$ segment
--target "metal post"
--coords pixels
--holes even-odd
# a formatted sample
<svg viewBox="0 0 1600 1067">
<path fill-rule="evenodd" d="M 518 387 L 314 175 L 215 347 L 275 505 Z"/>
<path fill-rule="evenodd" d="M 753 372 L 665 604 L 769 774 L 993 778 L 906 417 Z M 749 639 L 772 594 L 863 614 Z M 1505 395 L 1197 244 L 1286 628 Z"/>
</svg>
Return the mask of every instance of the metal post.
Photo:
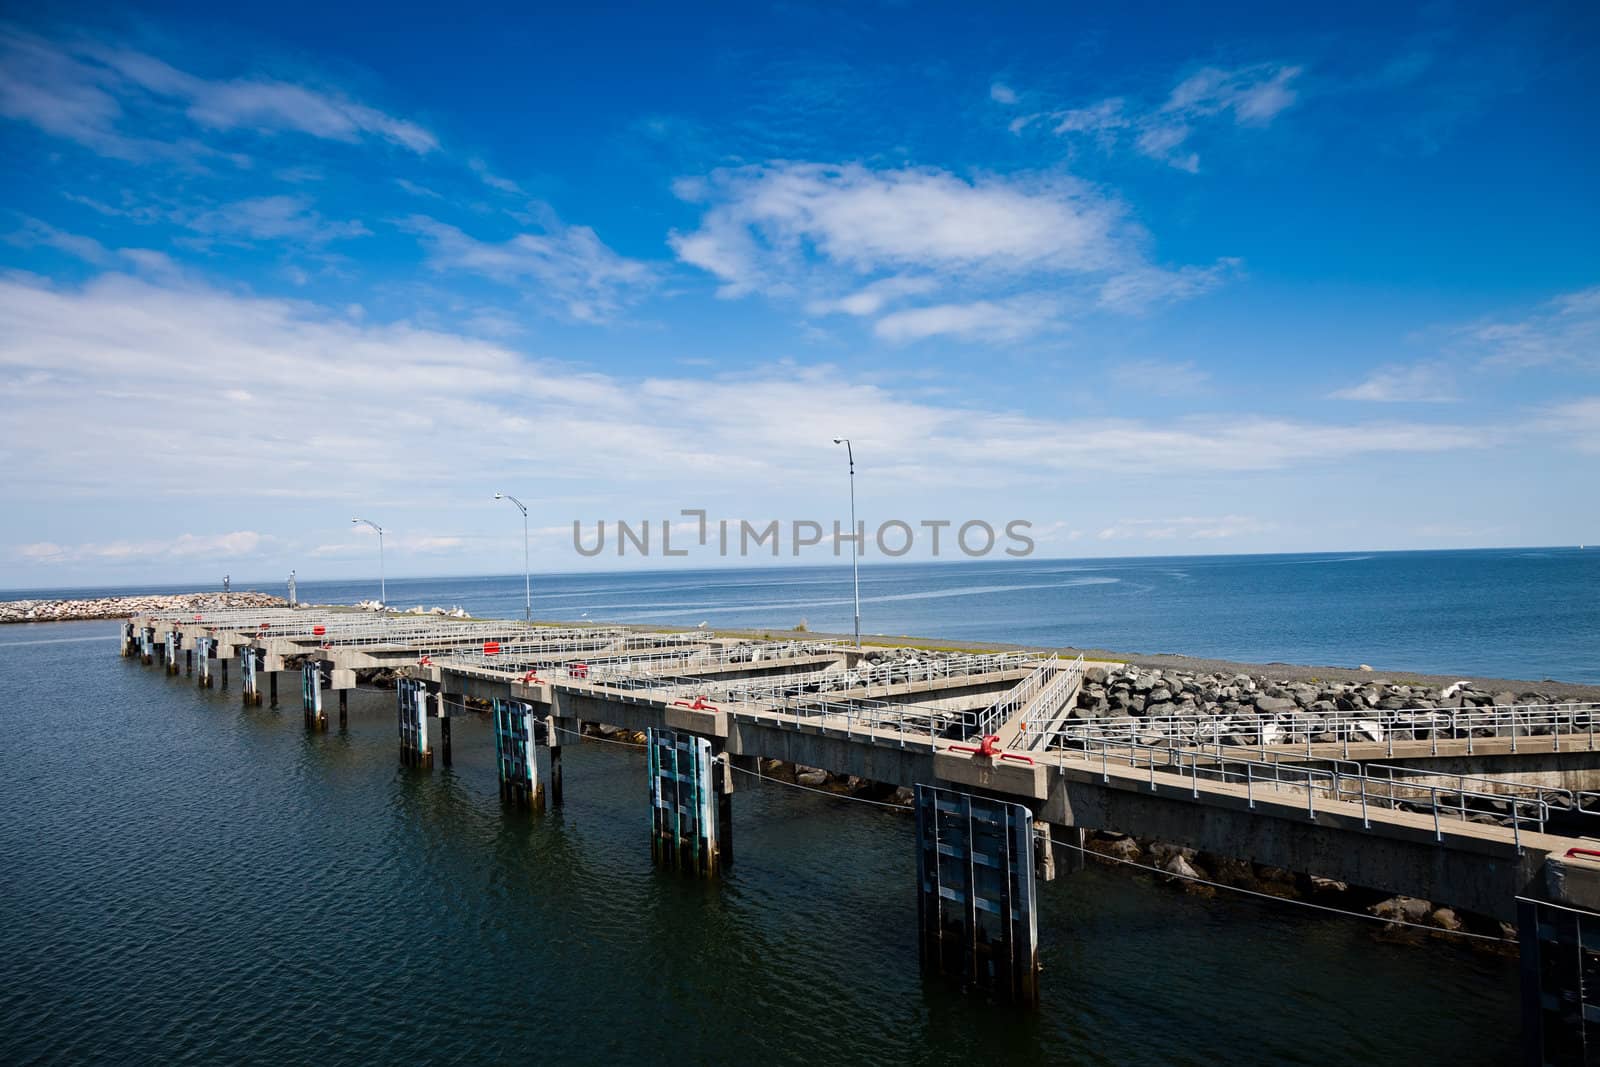
<svg viewBox="0 0 1600 1067">
<path fill-rule="evenodd" d="M 524 528 L 524 560 L 525 582 L 525 621 L 531 623 L 531 572 L 529 566 L 529 546 L 528 507 L 517 498 L 511 495 L 497 492 L 494 499 L 506 499 L 513 503 L 522 513 Z"/>
<path fill-rule="evenodd" d="M 859 650 L 861 646 L 859 581 L 859 551 L 862 531 L 857 526 L 854 479 L 853 447 L 850 438 L 836 438 L 833 443 L 846 445 L 849 470 L 853 583 L 854 621 L 854 634 L 855 646 Z"/>
<path fill-rule="evenodd" d="M 352 523 L 356 525 L 365 525 L 373 529 L 378 534 L 380 553 L 380 601 L 387 607 L 386 588 L 384 570 L 384 555 L 383 540 L 384 532 L 381 526 L 370 520 L 361 518 L 353 518 Z"/>
</svg>

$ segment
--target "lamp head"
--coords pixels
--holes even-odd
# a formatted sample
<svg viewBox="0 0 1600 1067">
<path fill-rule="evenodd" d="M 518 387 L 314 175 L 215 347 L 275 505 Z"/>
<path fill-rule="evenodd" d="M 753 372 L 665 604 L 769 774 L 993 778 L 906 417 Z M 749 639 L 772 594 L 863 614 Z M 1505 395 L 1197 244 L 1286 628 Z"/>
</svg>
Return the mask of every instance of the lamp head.
<svg viewBox="0 0 1600 1067">
<path fill-rule="evenodd" d="M 503 498 L 502 493 L 496 492 L 493 499 L 498 500 Z"/>
<path fill-rule="evenodd" d="M 843 439 L 839 438 L 835 438 L 832 442 L 836 444 L 843 443 Z"/>
</svg>

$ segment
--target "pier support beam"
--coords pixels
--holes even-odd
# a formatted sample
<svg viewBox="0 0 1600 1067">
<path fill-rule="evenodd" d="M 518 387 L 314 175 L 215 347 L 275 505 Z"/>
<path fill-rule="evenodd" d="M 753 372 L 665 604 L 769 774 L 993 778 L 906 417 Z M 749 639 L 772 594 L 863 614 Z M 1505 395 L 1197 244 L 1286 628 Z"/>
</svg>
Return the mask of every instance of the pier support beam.
<svg viewBox="0 0 1600 1067">
<path fill-rule="evenodd" d="M 1600 912 L 1521 897 L 1517 903 L 1521 965 L 1523 1062 L 1530 1067 L 1580 1067 L 1600 1060 L 1600 942 Z"/>
<path fill-rule="evenodd" d="M 194 672 L 194 649 L 185 650 L 185 659 L 186 677 L 192 677 Z"/>
<path fill-rule="evenodd" d="M 302 665 L 302 700 L 306 729 L 327 730 L 327 717 L 323 707 L 324 672 L 320 661 L 308 659 Z"/>
<path fill-rule="evenodd" d="M 445 693 L 441 690 L 438 694 L 438 715 L 440 726 L 440 745 L 443 767 L 451 767 L 452 760 L 451 722 Z"/>
<path fill-rule="evenodd" d="M 341 731 L 348 730 L 348 690 L 342 689 L 338 691 L 338 701 L 339 723 Z"/>
<path fill-rule="evenodd" d="M 130 658 L 136 653 L 137 643 L 133 621 L 129 621 L 123 624 L 121 643 L 121 657 Z"/>
<path fill-rule="evenodd" d="M 155 636 L 154 626 L 146 626 L 141 629 L 140 636 L 140 653 L 142 665 L 148 666 L 153 663 Z"/>
<path fill-rule="evenodd" d="M 1034 817 L 1026 806 L 918 783 L 915 800 L 916 815 L 919 943 L 924 967 L 1027 1005 L 1038 1002 L 1038 972 Z"/>
<path fill-rule="evenodd" d="M 560 749 L 553 717 L 537 710 L 535 705 L 526 701 L 497 698 L 492 703 L 497 771 L 502 799 L 516 806 L 526 807 L 537 813 L 545 810 L 548 805 L 560 803 Z"/>
<path fill-rule="evenodd" d="M 719 822 L 721 805 L 716 772 L 727 773 L 727 764 L 714 762 L 710 740 L 679 731 L 650 728 L 647 732 L 652 816 L 652 853 L 658 865 L 714 877 L 719 868 L 721 857 Z"/>
<path fill-rule="evenodd" d="M 199 664 L 199 671 L 198 686 L 205 688 L 211 688 L 213 684 L 212 663 L 216 653 L 216 639 L 211 637 L 200 637 L 195 640 L 197 657 Z"/>
<path fill-rule="evenodd" d="M 270 708 L 275 709 L 278 707 L 278 671 L 268 672 Z"/>
<path fill-rule="evenodd" d="M 433 751 L 429 740 L 427 704 L 429 694 L 426 683 L 418 679 L 402 678 L 397 680 L 397 712 L 400 742 L 400 757 L 402 765 L 431 768 L 433 764 Z"/>
<path fill-rule="evenodd" d="M 164 648 L 164 657 L 165 671 L 168 676 L 176 676 L 179 672 L 179 654 L 181 642 L 181 634 L 175 629 L 168 632 Z"/>
<path fill-rule="evenodd" d="M 265 653 L 261 650 L 246 646 L 240 649 L 241 663 L 242 701 L 246 706 L 259 706 L 262 702 L 259 680 L 261 671 L 264 665 Z"/>
<path fill-rule="evenodd" d="M 218 655 L 218 661 L 220 676 L 220 687 L 221 691 L 226 692 L 228 688 L 228 669 L 229 657 Z"/>
</svg>

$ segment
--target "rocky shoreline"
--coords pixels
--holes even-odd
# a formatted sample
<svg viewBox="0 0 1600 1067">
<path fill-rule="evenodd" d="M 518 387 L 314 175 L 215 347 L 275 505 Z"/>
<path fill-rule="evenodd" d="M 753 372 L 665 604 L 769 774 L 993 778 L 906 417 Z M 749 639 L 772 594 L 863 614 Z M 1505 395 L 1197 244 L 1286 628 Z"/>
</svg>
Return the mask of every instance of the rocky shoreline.
<svg viewBox="0 0 1600 1067">
<path fill-rule="evenodd" d="M 1579 688 L 1552 683 L 1540 688 L 1493 688 L 1465 678 L 1443 686 L 1374 676 L 1366 681 L 1279 678 L 1262 674 L 1187 671 L 1131 665 L 1088 667 L 1071 719 L 1079 723 L 1113 719 L 1132 728 L 1132 736 L 1146 744 L 1162 744 L 1174 739 L 1241 744 L 1327 742 L 1349 739 L 1380 741 L 1387 739 L 1379 722 L 1358 717 L 1365 712 L 1400 712 L 1391 728 L 1396 738 L 1425 740 L 1449 724 L 1449 713 L 1505 705 L 1548 705 L 1592 699 Z"/>
<path fill-rule="evenodd" d="M 257 592 L 202 592 L 172 595 L 146 595 L 103 597 L 83 599 L 27 600 L 0 602 L 0 624 L 121 619 L 148 612 L 199 612 L 238 608 L 284 607 L 288 604 L 283 598 Z"/>
</svg>

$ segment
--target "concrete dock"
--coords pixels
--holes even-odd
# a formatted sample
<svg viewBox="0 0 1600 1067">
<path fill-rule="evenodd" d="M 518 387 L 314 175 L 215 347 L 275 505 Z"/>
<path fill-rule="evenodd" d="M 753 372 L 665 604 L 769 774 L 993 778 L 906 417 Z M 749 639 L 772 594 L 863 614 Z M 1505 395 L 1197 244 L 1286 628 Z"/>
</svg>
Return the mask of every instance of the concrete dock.
<svg viewBox="0 0 1600 1067">
<path fill-rule="evenodd" d="M 347 728 L 347 693 L 365 682 L 395 685 L 398 758 L 421 769 L 452 760 L 451 718 L 492 715 L 502 796 L 538 810 L 561 802 L 560 750 L 595 722 L 647 734 L 652 848 L 659 862 L 711 876 L 733 859 L 731 807 L 740 782 L 774 759 L 913 789 L 916 797 L 919 919 L 926 964 L 1025 1002 L 1037 997 L 1036 881 L 1054 876 L 1053 841 L 1081 842 L 1085 830 L 1116 831 L 1455 906 L 1518 924 L 1524 964 L 1524 1016 L 1530 1062 L 1568 1062 L 1571 1048 L 1599 1047 L 1600 991 L 1588 992 L 1580 975 L 1600 945 L 1600 842 L 1589 841 L 1589 821 L 1600 833 L 1600 755 L 1595 736 L 1598 704 L 1478 707 L 1420 717 L 1410 709 L 1365 711 L 1333 740 L 1283 744 L 1265 722 L 1253 737 L 1229 736 L 1193 717 L 1174 723 L 1074 716 L 1085 662 L 1034 652 L 940 654 L 874 664 L 850 644 L 722 638 L 701 631 L 650 633 L 605 626 L 562 627 L 320 609 L 269 608 L 142 615 L 124 625 L 122 653 L 225 689 L 233 663 L 242 700 L 278 704 L 278 675 L 297 674 L 307 728 L 328 729 L 327 696 Z"/>
</svg>

